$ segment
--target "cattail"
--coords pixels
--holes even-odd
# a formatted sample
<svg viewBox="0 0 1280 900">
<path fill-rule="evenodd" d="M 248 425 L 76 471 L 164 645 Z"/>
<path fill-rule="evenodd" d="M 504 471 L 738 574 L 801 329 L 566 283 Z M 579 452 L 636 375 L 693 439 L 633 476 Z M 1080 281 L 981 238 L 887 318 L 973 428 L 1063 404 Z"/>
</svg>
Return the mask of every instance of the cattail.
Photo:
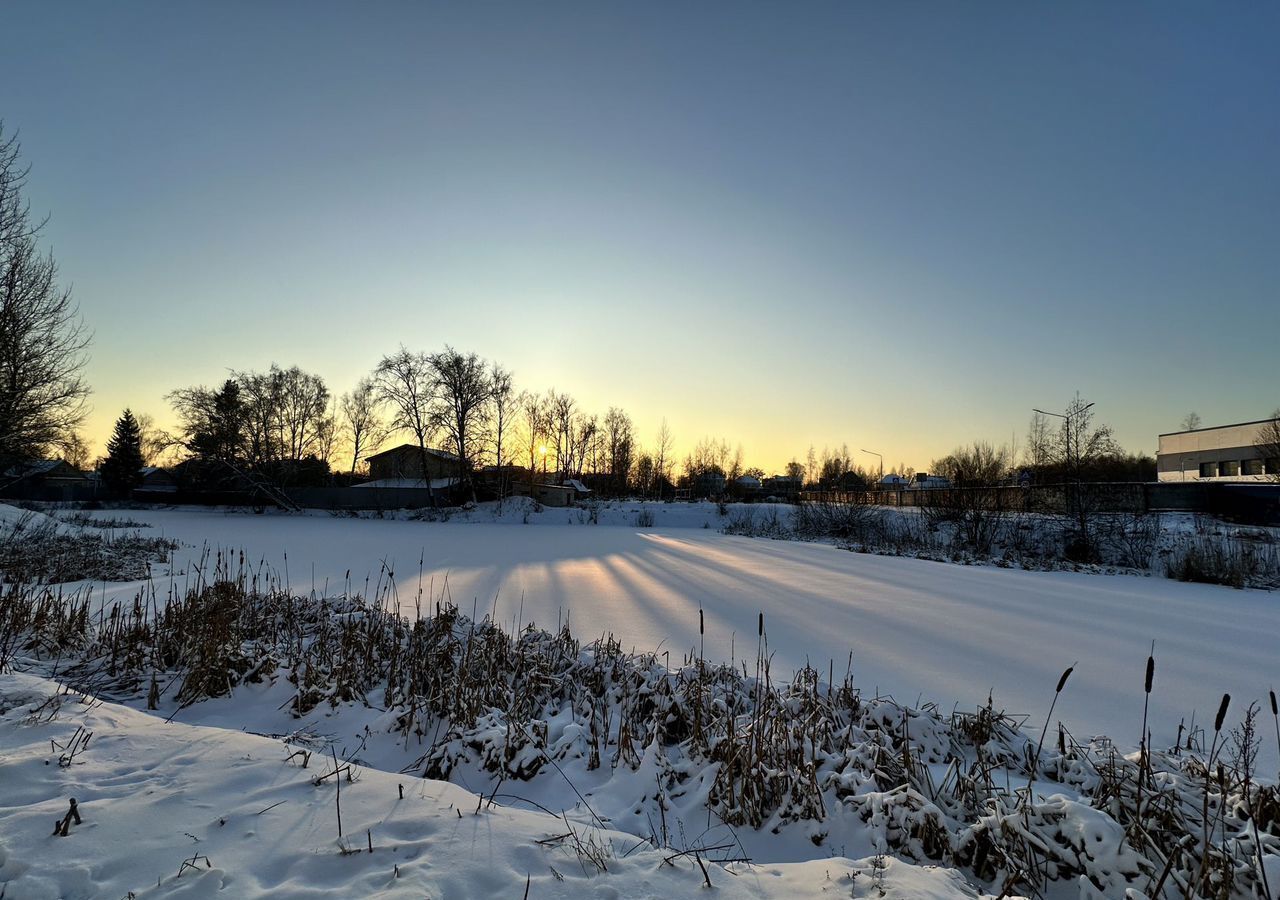
<svg viewBox="0 0 1280 900">
<path fill-rule="evenodd" d="M 1146 666 L 1145 683 L 1144 687 L 1146 695 L 1152 692 L 1154 669 L 1154 657 L 1149 655 Z"/>
<path fill-rule="evenodd" d="M 1280 715 L 1280 708 L 1278 710 L 1276 694 L 1274 690 L 1270 690 L 1269 693 L 1271 707 L 1273 714 L 1273 716 Z"/>
<path fill-rule="evenodd" d="M 1074 668 L 1074 663 L 1063 672 L 1057 684 L 1054 697 L 1051 702 L 1037 747 L 1034 759 L 1031 764 L 1031 771 L 1028 781 L 1026 795 L 1027 802 L 1030 803 L 1032 799 L 1032 787 L 1037 773 L 1045 737 L 1056 706 L 1056 701 Z"/>
<path fill-rule="evenodd" d="M 701 636 L 705 633 L 704 624 L 704 616 L 703 611 L 700 607 L 699 612 L 699 632 Z M 1273 700 L 1273 706 L 1274 704 L 1274 698 Z"/>
<path fill-rule="evenodd" d="M 1215 721 L 1215 731 L 1220 731 L 1224 722 L 1227 711 L 1230 701 L 1230 694 L 1224 693 Z"/>
<path fill-rule="evenodd" d="M 762 610 L 759 614 L 758 625 L 758 636 L 763 636 L 763 614 Z"/>
</svg>

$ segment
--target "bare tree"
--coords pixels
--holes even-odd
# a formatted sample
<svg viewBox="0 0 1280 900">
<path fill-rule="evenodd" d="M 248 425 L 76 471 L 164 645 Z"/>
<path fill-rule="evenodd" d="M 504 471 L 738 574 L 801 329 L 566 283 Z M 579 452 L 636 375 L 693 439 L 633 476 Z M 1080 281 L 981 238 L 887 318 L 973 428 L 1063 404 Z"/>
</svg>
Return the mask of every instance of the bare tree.
<svg viewBox="0 0 1280 900">
<path fill-rule="evenodd" d="M 726 477 L 731 487 L 743 475 L 744 455 L 742 444 L 738 442 L 731 461 L 728 466 Z"/>
<path fill-rule="evenodd" d="M 659 494 L 659 500 L 665 483 L 669 478 L 669 473 L 673 463 L 672 455 L 674 448 L 674 440 L 666 420 L 664 416 L 657 436 L 653 455 L 654 469 L 654 482 Z"/>
<path fill-rule="evenodd" d="M 490 400 L 489 416 L 494 447 L 494 462 L 501 472 L 509 463 L 506 451 L 507 439 L 510 433 L 520 400 L 514 391 L 512 373 L 494 362 L 489 370 Z"/>
<path fill-rule="evenodd" d="M 342 396 L 339 405 L 339 415 L 352 451 L 350 472 L 354 474 L 361 458 L 377 450 L 387 436 L 387 428 L 381 413 L 378 389 L 373 377 L 360 378 L 352 391 Z"/>
<path fill-rule="evenodd" d="M 238 386 L 245 430 L 247 461 L 252 465 L 259 468 L 278 461 L 284 456 L 279 417 L 281 402 L 282 380 L 280 370 L 273 365 L 269 372 L 234 372 L 232 376 Z"/>
<path fill-rule="evenodd" d="M 1052 448 L 1052 461 L 1058 464 L 1067 476 L 1079 481 L 1085 478 L 1088 468 L 1104 457 L 1121 452 L 1109 425 L 1093 425 L 1093 403 L 1083 401 L 1078 392 L 1066 409 L 1057 439 Z"/>
<path fill-rule="evenodd" d="M 947 477 L 956 487 L 984 487 L 996 485 L 1004 479 L 1011 464 L 1012 454 L 1008 447 L 997 448 L 985 441 L 976 441 L 970 446 L 957 448 L 950 454 L 931 463 L 929 468 L 932 473 Z"/>
<path fill-rule="evenodd" d="M 517 404 L 523 419 L 523 427 L 529 459 L 529 469 L 531 480 L 537 469 L 540 458 L 545 468 L 546 442 L 548 438 L 549 420 L 546 402 L 537 392 L 524 391 L 520 394 Z"/>
<path fill-rule="evenodd" d="M 1272 481 L 1280 482 L 1280 407 L 1272 412 L 1272 418 L 1262 426 L 1254 445 L 1264 462 L 1265 472 Z"/>
<path fill-rule="evenodd" d="M 330 443 L 332 436 L 332 421 L 329 408 L 330 393 L 319 375 L 304 372 L 295 365 L 283 371 L 272 365 L 270 374 L 278 381 L 278 408 L 276 412 L 282 453 L 285 459 L 297 460 L 309 455 L 323 456 L 320 445 Z"/>
<path fill-rule="evenodd" d="M 480 442 L 479 437 L 491 392 L 486 363 L 475 353 L 463 354 L 446 345 L 443 351 L 428 357 L 435 383 L 436 403 L 434 413 L 435 421 L 448 437 L 456 456 L 460 482 L 474 502 L 475 490 L 471 474 Z"/>
<path fill-rule="evenodd" d="M 1093 402 L 1087 402 L 1077 393 L 1061 416 L 1062 422 L 1057 439 L 1052 448 L 1051 462 L 1069 482 L 1066 496 L 1068 513 L 1073 521 L 1072 532 L 1065 536 L 1065 553 L 1073 561 L 1095 561 L 1098 552 L 1095 516 L 1100 499 L 1096 491 L 1089 488 L 1084 482 L 1107 459 L 1121 453 L 1109 425 L 1093 425 Z"/>
<path fill-rule="evenodd" d="M 316 424 L 313 455 L 325 464 L 326 469 L 330 469 L 336 452 L 336 448 L 339 440 L 339 417 L 338 398 L 331 396 L 325 412 Z"/>
<path fill-rule="evenodd" d="M 90 465 L 90 455 L 88 446 L 78 432 L 73 432 L 63 445 L 62 459 L 77 470 L 86 471 Z"/>
<path fill-rule="evenodd" d="M 392 410 L 391 424 L 395 429 L 409 431 L 416 441 L 420 456 L 421 476 L 429 484 L 430 478 L 427 451 L 427 443 L 434 433 L 435 422 L 432 416 L 435 384 L 429 358 L 423 353 L 412 353 L 402 346 L 396 354 L 383 357 L 373 373 L 378 395 Z"/>
<path fill-rule="evenodd" d="M 572 397 L 566 393 L 557 393 L 554 389 L 548 393 L 547 406 L 549 433 L 555 452 L 557 468 L 557 482 L 561 483 L 568 477 L 573 464 L 577 431 L 577 412 L 576 403 Z"/>
<path fill-rule="evenodd" d="M 55 446 L 67 447 L 87 414 L 86 403 L 90 390 L 82 375 L 90 339 L 68 290 L 57 286 L 57 267 L 52 255 L 40 255 L 35 240 L 42 223 L 32 224 L 22 193 L 28 170 L 19 163 L 20 149 L 16 135 L 6 138 L 0 122 L 0 470 L 17 461 L 44 456 Z"/>
<path fill-rule="evenodd" d="M 630 472 L 635 451 L 634 428 L 632 421 L 625 411 L 613 406 L 605 416 L 603 429 L 605 438 L 605 449 L 611 490 L 616 493 L 626 492 L 628 476 Z"/>
<path fill-rule="evenodd" d="M 1051 433 L 1048 416 L 1039 412 L 1033 412 L 1029 428 L 1027 443 L 1027 460 L 1031 467 L 1038 471 L 1049 465 L 1052 455 L 1053 439 Z"/>
<path fill-rule="evenodd" d="M 176 439 L 155 425 L 154 417 L 149 414 L 143 413 L 137 415 L 136 419 L 140 433 L 141 450 L 144 466 L 155 466 L 160 464 L 166 453 L 177 443 Z"/>
<path fill-rule="evenodd" d="M 1181 431 L 1191 431 L 1199 429 L 1202 423 L 1201 418 L 1197 412 L 1191 410 L 1183 419 L 1180 424 Z"/>
<path fill-rule="evenodd" d="M 573 466 L 570 474 L 576 477 L 581 475 L 586 469 L 588 455 L 593 449 L 598 447 L 599 427 L 598 417 L 594 414 L 588 417 L 582 413 L 574 418 Z"/>
<path fill-rule="evenodd" d="M 655 481 L 655 464 L 652 455 L 646 452 L 639 452 L 634 468 L 634 489 L 643 496 L 649 495 Z"/>
<path fill-rule="evenodd" d="M 155 440 L 179 444 L 196 455 L 249 467 L 274 479 L 286 479 L 302 471 L 294 463 L 307 457 L 321 460 L 327 465 L 332 454 L 334 435 L 334 412 L 330 406 L 330 395 L 320 376 L 304 372 L 296 366 L 284 370 L 273 364 L 267 372 L 234 372 L 217 392 L 201 386 L 174 391 L 168 396 L 180 418 L 180 437 L 173 439 L 159 433 Z"/>
</svg>

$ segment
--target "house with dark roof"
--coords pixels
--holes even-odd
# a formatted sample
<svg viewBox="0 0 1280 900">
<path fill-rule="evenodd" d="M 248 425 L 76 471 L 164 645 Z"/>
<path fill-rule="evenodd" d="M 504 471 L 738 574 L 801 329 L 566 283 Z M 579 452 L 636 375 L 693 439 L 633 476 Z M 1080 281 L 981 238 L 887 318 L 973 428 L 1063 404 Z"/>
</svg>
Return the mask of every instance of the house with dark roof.
<svg viewBox="0 0 1280 900">
<path fill-rule="evenodd" d="M 422 450 L 415 444 L 406 443 L 367 457 L 371 481 L 424 481 Z M 425 455 L 427 472 L 425 476 L 433 481 L 442 478 L 452 478 L 458 474 L 458 457 L 450 452 L 435 448 L 426 448 Z"/>
<path fill-rule="evenodd" d="M 63 460 L 29 460 L 11 466 L 0 477 L 0 495 L 16 499 L 43 500 L 53 501 L 90 499 L 93 492 L 93 485 L 87 475 Z"/>
</svg>

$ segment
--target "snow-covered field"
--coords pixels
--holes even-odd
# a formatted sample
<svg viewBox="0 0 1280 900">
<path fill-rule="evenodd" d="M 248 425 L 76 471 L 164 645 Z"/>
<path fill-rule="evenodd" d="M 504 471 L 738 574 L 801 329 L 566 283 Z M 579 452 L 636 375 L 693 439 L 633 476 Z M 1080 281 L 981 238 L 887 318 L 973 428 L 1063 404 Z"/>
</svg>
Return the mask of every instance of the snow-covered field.
<svg viewBox="0 0 1280 900">
<path fill-rule="evenodd" d="M 1179 723 L 1211 717 L 1224 691 L 1241 701 L 1262 700 L 1280 679 L 1280 601 L 1274 593 L 1177 582 L 1158 577 L 1031 572 L 852 553 L 830 545 L 722 536 L 714 505 L 652 504 L 654 527 L 633 527 L 635 504 L 607 510 L 593 527 L 578 509 L 545 509 L 527 527 L 517 514 L 496 525 L 488 509 L 448 522 L 251 514 L 204 509 L 152 510 L 130 514 L 154 526 L 150 532 L 183 541 L 176 568 L 189 574 L 206 550 L 244 551 L 250 563 L 264 562 L 296 590 L 374 587 L 384 564 L 393 575 L 405 612 L 411 611 L 420 586 L 426 603 L 446 591 L 463 611 L 552 629 L 567 616 L 581 637 L 614 634 L 627 648 L 667 650 L 676 663 L 698 643 L 698 610 L 705 610 L 707 659 L 753 658 L 758 614 L 763 612 L 776 673 L 783 677 L 806 663 L 842 676 L 852 654 L 853 680 L 867 692 L 885 691 L 903 702 L 975 708 L 992 694 L 998 706 L 1040 725 L 1062 669 L 1079 664 L 1054 713 L 1080 738 L 1105 733 L 1127 748 L 1139 740 L 1144 665 L 1154 640 L 1158 670 L 1149 723 L 1158 746 L 1174 741 Z M 136 586 L 107 587 L 107 596 L 132 597 Z"/>
<path fill-rule="evenodd" d="M 1144 667 L 1154 640 L 1156 668 L 1149 718 L 1153 747 L 1171 747 L 1182 724 L 1210 725 L 1223 693 L 1233 695 L 1233 719 L 1253 699 L 1264 704 L 1280 668 L 1275 650 L 1280 624 L 1276 595 L 1137 576 L 1034 572 L 851 553 L 829 545 L 725 536 L 714 505 L 621 504 L 590 515 L 581 510 L 473 510 L 446 522 L 178 509 L 131 511 L 129 517 L 150 524 L 142 533 L 181 541 L 169 567 L 157 564 L 151 583 L 94 584 L 94 607 L 194 584 L 222 559 L 288 584 L 293 592 L 392 594 L 406 615 L 446 597 L 468 615 L 552 630 L 567 619 L 583 640 L 604 634 L 677 666 L 700 644 L 699 611 L 705 615 L 705 658 L 752 662 L 762 613 L 776 680 L 807 664 L 841 682 L 847 668 L 864 697 L 890 695 L 906 707 L 935 702 L 943 715 L 987 703 L 1025 717 L 1034 739 L 1064 668 L 1076 666 L 1052 714 L 1081 742 L 1106 733 L 1126 752 L 1136 748 L 1142 723 Z M 50 706 L 57 681 L 31 674 L 0 675 L 0 897 L 243 896 L 514 896 L 543 897 L 684 897 L 700 893 L 706 882 L 696 859 L 649 848 L 645 826 L 627 814 L 647 804 L 647 761 L 635 773 L 572 767 L 570 777 L 618 831 L 595 828 L 557 774 L 507 789 L 475 768 L 459 767 L 450 784 L 394 774 L 426 748 L 398 746 L 377 706 L 319 707 L 299 722 L 286 711 L 293 688 L 281 680 L 239 687 L 233 696 L 184 707 L 165 697 L 156 713 L 81 701 L 73 694 Z M 957 871 L 874 857 L 855 816 L 818 847 L 804 828 L 733 835 L 734 847 L 754 863 L 707 867 L 717 895 L 736 897 L 987 897 Z M 334 781 L 313 785 L 335 762 L 318 750 L 304 771 L 291 751 L 328 740 L 334 757 L 361 759 L 359 778 L 341 786 L 342 824 L 349 854 L 338 852 Z M 607 875 L 593 870 L 563 836 L 609 846 Z M 72 795 L 82 803 L 87 819 L 64 838 L 49 835 Z M 1276 744 L 1262 741 L 1259 774 L 1275 780 Z M 59 765 L 81 726 L 93 735 L 90 749 Z M 1095 896 L 1072 881 L 1051 897 Z M 702 835 L 688 834 L 671 846 L 692 846 Z M 642 510 L 653 514 L 653 527 L 637 526 Z"/>
</svg>

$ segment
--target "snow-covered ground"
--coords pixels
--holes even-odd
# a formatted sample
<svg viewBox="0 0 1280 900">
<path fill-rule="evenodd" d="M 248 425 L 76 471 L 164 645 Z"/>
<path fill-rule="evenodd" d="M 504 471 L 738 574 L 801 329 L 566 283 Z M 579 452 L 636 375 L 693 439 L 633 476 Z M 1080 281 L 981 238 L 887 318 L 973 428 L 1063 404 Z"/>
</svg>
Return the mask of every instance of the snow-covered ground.
<svg viewBox="0 0 1280 900">
<path fill-rule="evenodd" d="M 1064 667 L 1076 666 L 1052 714 L 1080 740 L 1109 733 L 1124 751 L 1136 747 L 1142 719 L 1144 666 L 1154 640 L 1156 669 L 1149 722 L 1156 748 L 1172 745 L 1182 723 L 1210 721 L 1224 692 L 1233 695 L 1232 722 L 1252 699 L 1264 702 L 1279 673 L 1275 645 L 1280 626 L 1276 595 L 1139 576 L 1033 572 L 853 553 L 830 545 L 725 536 L 713 505 L 614 504 L 595 511 L 480 507 L 440 522 L 397 516 L 359 518 L 182 508 L 130 511 L 147 534 L 181 541 L 169 565 L 156 565 L 151 583 L 93 584 L 94 604 L 132 599 L 140 589 L 183 588 L 222 564 L 250 569 L 301 592 L 393 594 L 405 615 L 447 596 L 468 615 L 551 629 L 568 619 L 581 639 L 611 633 L 628 649 L 666 651 L 673 667 L 699 645 L 699 610 L 705 614 L 708 661 L 752 660 L 762 613 L 776 680 L 807 664 L 841 681 L 848 666 L 864 696 L 890 694 L 903 704 L 972 710 L 993 696 L 996 707 L 1026 716 L 1035 738 Z M 552 774 L 508 788 L 475 767 L 460 766 L 449 784 L 393 774 L 427 749 L 387 735 L 386 713 L 359 703 L 318 707 L 299 722 L 287 713 L 293 688 L 282 679 L 240 686 L 233 696 L 181 708 L 166 696 L 155 714 L 68 698 L 52 708 L 57 679 L 0 674 L 0 897 L 245 896 L 509 896 L 550 897 L 682 897 L 701 892 L 705 879 L 695 859 L 649 848 L 645 824 L 627 817 L 647 802 L 649 769 L 572 767 L 570 778 L 619 832 L 594 829 L 578 798 Z M 734 843 L 756 864 L 707 867 L 718 895 L 737 897 L 986 897 L 955 870 L 911 865 L 889 857 L 880 877 L 857 813 L 832 808 L 821 847 L 805 825 L 734 835 Z M 337 754 L 363 762 L 358 780 L 342 784 L 342 825 L 351 853 L 339 852 L 334 785 L 311 783 L 333 766 L 317 753 L 303 771 L 280 736 L 298 729 L 332 742 Z M 577 839 L 607 847 L 608 875 L 603 877 L 570 846 Z M 66 839 L 49 834 L 74 795 L 86 819 Z M 93 733 L 90 749 L 59 765 L 80 726 Z M 1275 780 L 1276 745 L 1263 741 L 1259 774 Z M 1076 884 L 1058 884 L 1051 897 L 1077 897 Z M 690 800 L 679 827 L 706 810 Z"/>
<path fill-rule="evenodd" d="M 698 896 L 706 881 L 694 858 L 651 849 L 633 835 L 575 824 L 578 840 L 604 849 L 606 874 L 579 857 L 564 821 L 546 813 L 493 805 L 453 784 L 358 768 L 353 781 L 313 783 L 335 767 L 332 760 L 314 753 L 306 769 L 285 741 L 235 731 L 166 723 L 160 718 L 110 704 L 86 704 L 73 694 L 50 706 L 55 688 L 43 678 L 0 675 L 0 895 L 7 900 L 138 897 L 411 898 L 670 898 Z M 823 898 L 873 895 L 874 860 L 828 857 L 796 864 L 706 866 L 717 898 Z M 954 869 L 914 866 L 887 857 L 882 882 L 888 898 L 950 900 L 980 896 Z M 83 821 L 71 824 L 66 837 L 53 835 L 53 825 L 65 815 L 72 797 Z M 67 752 L 86 731 L 89 744 L 68 761 Z M 338 838 L 339 807 L 344 840 Z"/>
<path fill-rule="evenodd" d="M 1154 640 L 1157 669 L 1149 722 L 1156 746 L 1174 742 L 1180 722 L 1202 724 L 1227 691 L 1243 706 L 1280 682 L 1280 601 L 1274 593 L 1171 581 L 1160 577 L 1022 571 L 853 553 L 828 545 L 726 536 L 715 530 L 723 521 L 711 504 L 620 504 L 600 511 L 600 525 L 590 525 L 581 509 L 544 509 L 527 527 L 517 507 L 495 524 L 492 509 L 481 508 L 446 522 L 243 513 L 206 509 L 145 510 L 129 514 L 154 526 L 150 532 L 184 542 L 174 562 L 188 576 L 206 550 L 243 551 L 254 566 L 263 561 L 294 589 L 341 590 L 346 584 L 371 594 L 385 563 L 407 614 L 420 587 L 426 604 L 446 591 L 464 611 L 552 629 L 567 616 L 580 637 L 614 634 L 627 648 L 668 650 L 674 663 L 698 643 L 698 609 L 706 611 L 706 658 L 719 661 L 754 657 L 758 616 L 763 611 L 775 672 L 782 676 L 807 663 L 842 677 L 851 653 L 854 679 L 867 693 L 887 692 L 906 704 L 919 700 L 972 709 L 993 695 L 997 706 L 1041 724 L 1062 669 L 1077 664 L 1054 713 L 1080 738 L 1107 733 L 1122 747 L 1135 747 L 1139 739 L 1145 662 Z M 105 586 L 105 597 L 132 597 L 136 585 Z M 630 525 L 640 508 L 653 511 L 653 528 Z M 1273 769 L 1276 756 L 1264 746 L 1264 758 Z"/>
</svg>

